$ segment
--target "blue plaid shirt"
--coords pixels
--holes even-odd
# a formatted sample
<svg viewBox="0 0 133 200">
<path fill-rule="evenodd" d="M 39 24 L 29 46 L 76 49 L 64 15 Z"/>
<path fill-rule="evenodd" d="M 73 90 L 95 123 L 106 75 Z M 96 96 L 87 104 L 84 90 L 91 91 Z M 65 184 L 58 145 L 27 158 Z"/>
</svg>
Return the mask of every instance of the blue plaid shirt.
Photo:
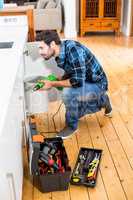
<svg viewBox="0 0 133 200">
<path fill-rule="evenodd" d="M 62 41 L 61 46 L 59 57 L 56 57 L 56 60 L 58 67 L 62 68 L 65 72 L 65 73 L 62 79 L 70 79 L 70 84 L 71 82 L 72 87 L 79 87 L 83 86 L 84 82 L 96 83 L 96 82 L 100 85 L 107 91 L 108 85 L 107 79 L 102 67 L 96 58 L 93 54 L 89 49 L 78 42 L 77 41 L 69 40 L 64 40 L 66 41 Z"/>
</svg>

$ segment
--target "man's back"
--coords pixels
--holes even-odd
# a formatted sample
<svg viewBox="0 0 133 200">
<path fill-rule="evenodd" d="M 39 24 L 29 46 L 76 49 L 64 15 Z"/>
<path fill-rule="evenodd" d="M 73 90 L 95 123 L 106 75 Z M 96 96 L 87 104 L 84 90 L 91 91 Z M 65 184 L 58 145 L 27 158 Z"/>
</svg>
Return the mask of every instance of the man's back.
<svg viewBox="0 0 133 200">
<path fill-rule="evenodd" d="M 83 81 L 95 83 L 101 81 L 104 77 L 104 81 L 108 82 L 107 81 L 106 76 L 101 65 L 98 61 L 94 55 L 88 48 L 76 41 L 70 40 L 64 40 L 61 45 L 61 49 L 60 53 L 59 58 L 57 61 L 58 66 L 64 69 L 66 74 L 68 74 L 70 77 L 71 82 L 74 87 L 82 86 L 83 82 Z"/>
</svg>

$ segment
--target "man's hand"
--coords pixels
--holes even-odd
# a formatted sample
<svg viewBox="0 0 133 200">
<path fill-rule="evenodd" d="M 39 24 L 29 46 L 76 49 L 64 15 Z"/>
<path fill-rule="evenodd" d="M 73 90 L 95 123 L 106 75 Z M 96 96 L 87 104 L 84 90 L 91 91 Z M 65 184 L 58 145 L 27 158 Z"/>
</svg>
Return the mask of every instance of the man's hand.
<svg viewBox="0 0 133 200">
<path fill-rule="evenodd" d="M 44 83 L 44 86 L 38 90 L 41 90 L 39 91 L 44 90 L 48 90 L 52 88 L 53 87 L 72 87 L 69 79 L 65 80 L 57 81 L 41 80 L 38 81 Z"/>
<path fill-rule="evenodd" d="M 40 90 L 39 88 L 40 92 L 42 89 L 42 91 L 51 89 L 53 87 L 52 82 L 53 81 L 45 80 L 40 80 L 38 81 L 44 83 L 44 85 Z"/>
</svg>

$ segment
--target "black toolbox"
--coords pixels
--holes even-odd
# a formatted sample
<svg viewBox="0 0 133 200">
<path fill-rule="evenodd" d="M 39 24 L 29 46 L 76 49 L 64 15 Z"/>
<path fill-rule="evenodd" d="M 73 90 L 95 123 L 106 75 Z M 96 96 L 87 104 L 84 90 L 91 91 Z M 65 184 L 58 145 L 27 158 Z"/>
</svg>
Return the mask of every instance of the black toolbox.
<svg viewBox="0 0 133 200">
<path fill-rule="evenodd" d="M 71 177 L 71 184 L 78 185 L 84 185 L 88 187 L 94 187 L 96 185 L 96 181 L 99 167 L 100 160 L 101 158 L 102 150 L 98 149 L 85 148 L 81 148 L 79 152 L 78 158 Z"/>
<path fill-rule="evenodd" d="M 65 148 L 63 142 L 64 141 L 60 138 L 44 138 L 43 142 L 37 142 L 33 141 L 33 135 L 34 137 L 37 133 L 35 124 L 29 122 L 30 133 L 29 142 L 29 155 L 30 171 L 33 176 L 33 180 L 34 184 L 41 192 L 45 192 L 60 191 L 67 190 L 69 185 L 71 172 L 71 168 L 69 167 L 69 163 Z"/>
<path fill-rule="evenodd" d="M 33 139 L 34 136 L 38 135 L 38 133 L 36 129 L 36 124 L 31 121 L 33 120 L 29 121 L 29 140 L 28 144 L 29 148 L 28 153 L 29 151 L 29 161 L 30 171 L 33 176 L 34 184 L 41 192 L 63 191 L 68 189 L 69 183 L 76 185 L 84 185 L 88 187 L 94 187 L 96 184 L 96 182 L 99 166 L 100 161 L 102 153 L 102 150 L 98 149 L 90 148 L 83 148 L 85 147 L 80 148 L 79 154 L 73 171 L 71 176 L 71 169 L 69 165 L 68 159 L 65 148 L 63 142 L 64 141 L 60 138 L 43 138 L 43 142 L 35 142 Z M 56 164 L 54 167 L 53 165 L 53 161 L 51 162 L 52 166 L 50 170 L 48 167 L 48 161 L 46 157 L 47 154 L 53 155 L 57 153 L 58 155 L 58 149 L 61 153 L 61 165 L 63 169 L 58 170 Z M 57 161 L 57 157 L 56 159 L 52 159 Z"/>
</svg>

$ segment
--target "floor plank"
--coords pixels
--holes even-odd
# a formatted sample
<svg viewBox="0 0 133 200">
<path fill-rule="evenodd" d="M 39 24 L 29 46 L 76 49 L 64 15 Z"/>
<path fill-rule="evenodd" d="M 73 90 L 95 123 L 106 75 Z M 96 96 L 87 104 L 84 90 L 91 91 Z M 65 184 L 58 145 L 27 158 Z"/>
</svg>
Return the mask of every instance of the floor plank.
<svg viewBox="0 0 133 200">
<path fill-rule="evenodd" d="M 93 115 L 90 119 L 87 118 L 88 126 L 89 131 L 93 142 L 95 147 L 103 150 L 102 161 L 101 159 L 100 170 L 103 181 L 104 186 L 107 193 L 108 199 L 112 200 L 115 199 L 126 199 L 120 180 L 117 174 L 116 167 L 115 169 L 114 163 L 112 159 L 108 145 L 103 134 L 102 129 L 104 128 L 105 124 L 103 125 L 99 124 L 96 118 L 97 117 Z M 109 131 L 109 126 L 106 130 L 106 134 L 110 134 Z M 114 141 L 117 139 L 115 138 L 112 140 Z M 109 124 L 106 124 L 106 128 L 108 125 Z"/>
</svg>

